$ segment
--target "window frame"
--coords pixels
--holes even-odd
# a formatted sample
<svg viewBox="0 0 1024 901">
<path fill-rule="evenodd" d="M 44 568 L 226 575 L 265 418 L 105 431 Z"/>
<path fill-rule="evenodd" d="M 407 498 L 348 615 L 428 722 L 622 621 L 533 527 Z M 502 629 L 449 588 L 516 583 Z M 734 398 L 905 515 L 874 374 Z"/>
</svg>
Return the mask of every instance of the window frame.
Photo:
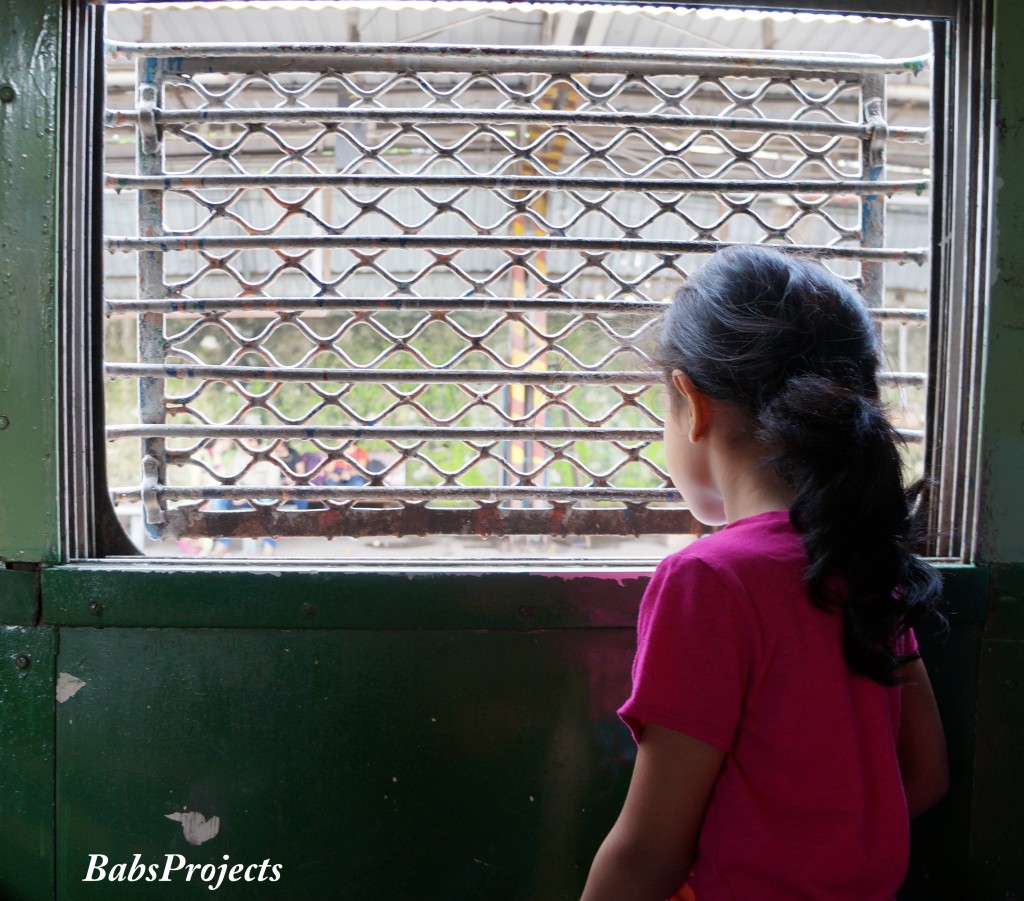
<svg viewBox="0 0 1024 901">
<path fill-rule="evenodd" d="M 899 16 L 932 19 L 938 48 L 951 50 L 948 66 L 935 70 L 937 109 L 934 171 L 942 173 L 934 182 L 933 236 L 932 283 L 957 286 L 949 291 L 933 290 L 929 403 L 933 433 L 926 446 L 926 472 L 935 473 L 939 502 L 933 510 L 933 525 L 940 523 L 938 509 L 952 526 L 931 552 L 949 562 L 969 562 L 972 558 L 977 499 L 972 487 L 978 445 L 977 398 L 980 389 L 981 290 L 987 283 L 988 198 L 991 116 L 987 74 L 991 38 L 986 29 L 989 4 L 979 0 L 966 4 L 904 0 L 900 2 L 823 3 L 728 3 L 728 7 Z M 79 560 L 129 556 L 138 553 L 121 530 L 108 497 L 102 451 L 103 420 L 101 335 L 95 325 L 102 322 L 102 291 L 95 248 L 100 246 L 101 171 L 90 163 L 90 149 L 102 131 L 102 42 L 97 40 L 104 4 L 83 4 L 67 0 L 62 101 L 64 121 L 61 161 L 64 197 L 61 231 L 63 245 L 78 250 L 61 258 L 61 295 L 66 314 L 62 319 L 61 408 L 69 412 L 62 420 L 61 495 L 66 500 L 61 531 L 62 559 Z M 958 361 L 955 378 L 938 361 Z M 91 141 L 74 140 L 84 133 L 92 134 Z M 970 128 L 979 119 L 989 128 Z M 951 311 L 954 307 L 959 315 L 954 328 Z M 587 562 L 576 560 L 573 568 L 587 567 Z M 951 481 L 951 470 L 965 477 Z M 727 4 L 687 3 L 696 7 Z M 598 0 L 613 6 L 620 0 Z M 958 292 L 967 300 L 956 304 Z M 106 0 L 111 5 L 129 0 Z"/>
</svg>

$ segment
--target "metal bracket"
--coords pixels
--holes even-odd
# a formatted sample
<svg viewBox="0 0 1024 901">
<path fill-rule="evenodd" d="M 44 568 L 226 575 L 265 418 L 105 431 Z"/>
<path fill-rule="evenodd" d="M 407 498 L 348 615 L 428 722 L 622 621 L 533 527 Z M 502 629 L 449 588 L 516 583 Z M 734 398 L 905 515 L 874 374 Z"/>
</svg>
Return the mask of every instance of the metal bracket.
<svg viewBox="0 0 1024 901">
<path fill-rule="evenodd" d="M 889 139 L 889 127 L 883 113 L 883 100 L 880 96 L 867 99 L 864 107 L 865 119 L 869 132 L 869 136 L 867 144 L 867 153 L 870 171 L 865 173 L 865 177 L 874 180 L 879 179 L 885 163 L 887 143 Z"/>
<path fill-rule="evenodd" d="M 160 144 L 160 138 L 156 120 L 157 98 L 157 90 L 155 85 L 143 83 L 139 86 L 138 101 L 138 126 L 144 154 L 154 154 L 158 152 Z"/>
<path fill-rule="evenodd" d="M 159 494 L 159 479 L 160 465 L 158 460 L 150 455 L 146 455 L 142 462 L 142 498 L 146 523 L 152 525 L 163 524 L 166 520 L 166 512 L 161 506 Z"/>
</svg>

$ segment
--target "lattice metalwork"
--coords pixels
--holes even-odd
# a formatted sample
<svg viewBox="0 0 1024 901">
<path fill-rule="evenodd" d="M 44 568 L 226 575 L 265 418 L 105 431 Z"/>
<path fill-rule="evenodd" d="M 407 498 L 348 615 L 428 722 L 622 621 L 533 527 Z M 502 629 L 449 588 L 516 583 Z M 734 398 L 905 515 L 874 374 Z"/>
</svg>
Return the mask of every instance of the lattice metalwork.
<svg viewBox="0 0 1024 901">
<path fill-rule="evenodd" d="M 578 49 L 412 45 L 184 46 L 113 44 L 114 56 L 136 58 L 137 106 L 107 113 L 108 136 L 138 143 L 136 172 L 107 175 L 108 189 L 137 196 L 137 232 L 107 238 L 108 249 L 137 258 L 138 296 L 107 301 L 108 315 L 137 319 L 138 358 L 106 364 L 109 378 L 138 380 L 139 421 L 109 425 L 110 441 L 140 441 L 140 483 L 115 490 L 115 499 L 142 501 L 150 530 L 161 535 L 626 534 L 685 531 L 695 526 L 668 482 L 660 447 L 662 388 L 646 354 L 652 321 L 690 268 L 725 243 L 773 242 L 825 259 L 859 284 L 881 318 L 914 319 L 924 312 L 882 309 L 882 269 L 887 262 L 924 262 L 926 249 L 885 246 L 885 197 L 928 190 L 926 177 L 886 179 L 886 146 L 927 140 L 927 130 L 886 125 L 885 74 L 921 69 L 922 60 Z M 922 385 L 923 373 L 892 372 L 890 385 Z"/>
</svg>

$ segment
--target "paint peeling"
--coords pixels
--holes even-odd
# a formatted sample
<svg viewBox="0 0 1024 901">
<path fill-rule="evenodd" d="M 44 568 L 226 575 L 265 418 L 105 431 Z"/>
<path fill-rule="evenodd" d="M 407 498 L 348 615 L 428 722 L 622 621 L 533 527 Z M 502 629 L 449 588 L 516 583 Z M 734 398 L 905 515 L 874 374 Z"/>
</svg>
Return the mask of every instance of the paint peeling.
<svg viewBox="0 0 1024 901">
<path fill-rule="evenodd" d="M 219 816 L 213 816 L 208 819 L 201 813 L 197 811 L 183 811 L 167 814 L 166 818 L 180 822 L 182 826 L 185 840 L 190 844 L 198 846 L 215 837 L 219 833 L 220 821 Z"/>
<path fill-rule="evenodd" d="M 620 587 L 625 586 L 627 582 L 650 578 L 651 569 L 638 567 L 635 571 L 608 571 L 594 570 L 538 571 L 533 574 L 545 578 L 553 578 L 568 581 L 580 579 L 593 579 L 613 581 Z"/>
<path fill-rule="evenodd" d="M 86 685 L 86 682 L 66 672 L 61 672 L 58 676 L 56 687 L 56 699 L 58 703 L 63 703 L 72 697 Z"/>
</svg>

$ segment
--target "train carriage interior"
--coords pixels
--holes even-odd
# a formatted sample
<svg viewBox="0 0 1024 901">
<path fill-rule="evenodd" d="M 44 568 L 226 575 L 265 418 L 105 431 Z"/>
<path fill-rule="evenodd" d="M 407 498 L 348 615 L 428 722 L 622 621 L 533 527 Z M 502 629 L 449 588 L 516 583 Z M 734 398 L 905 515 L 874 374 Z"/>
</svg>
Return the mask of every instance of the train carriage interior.
<svg viewBox="0 0 1024 901">
<path fill-rule="evenodd" d="M 881 400 L 898 435 L 904 479 L 927 482 L 927 533 L 918 550 L 940 570 L 946 625 L 917 633 L 945 727 L 952 782 L 944 799 L 912 823 L 910 865 L 899 901 L 1007 901 L 1024 896 L 1024 479 L 1024 254 L 1014 249 L 1024 233 L 1024 6 L 1016 0 L 692 0 L 0 0 L 0 732 L 0 901 L 74 901 L 169 898 L 306 899 L 558 901 L 577 897 L 627 790 L 637 745 L 615 711 L 629 694 L 639 602 L 659 560 L 709 534 L 671 483 L 662 437 L 669 404 L 654 347 L 659 321 L 682 282 L 720 247 L 763 243 L 818 260 L 862 294 L 882 346 Z"/>
</svg>

